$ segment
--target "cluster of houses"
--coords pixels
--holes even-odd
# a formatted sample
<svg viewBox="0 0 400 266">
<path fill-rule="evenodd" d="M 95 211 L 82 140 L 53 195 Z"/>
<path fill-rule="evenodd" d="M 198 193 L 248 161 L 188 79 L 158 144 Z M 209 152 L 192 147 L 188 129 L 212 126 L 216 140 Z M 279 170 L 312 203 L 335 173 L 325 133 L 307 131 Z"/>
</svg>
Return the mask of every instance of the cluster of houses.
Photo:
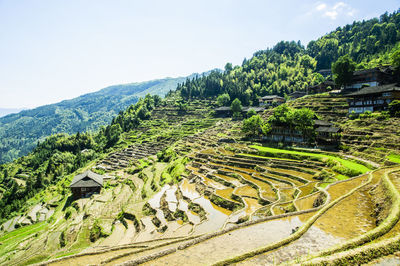
<svg viewBox="0 0 400 266">
<path fill-rule="evenodd" d="M 373 112 L 387 110 L 390 103 L 395 100 L 400 100 L 400 85 L 395 83 L 396 79 L 394 69 L 390 66 L 378 67 L 370 69 L 355 71 L 351 83 L 343 87 L 339 88 L 332 79 L 332 73 L 330 69 L 323 69 L 318 72 L 327 79 L 323 83 L 308 87 L 306 92 L 296 91 L 288 95 L 288 99 L 292 100 L 303 97 L 308 94 L 312 94 L 328 92 L 346 98 L 348 103 L 348 114 L 354 113 L 359 114 L 369 111 Z M 319 120 L 315 120 L 315 124 L 316 142 L 320 144 L 334 144 L 339 142 L 341 129 L 328 122 Z M 265 139 L 266 141 L 289 142 L 297 143 L 308 142 L 300 132 L 281 127 L 274 127 Z M 253 108 L 257 113 L 262 112 L 266 109 L 285 103 L 285 98 L 277 95 L 268 95 L 260 98 L 258 107 L 244 107 L 242 111 L 244 113 Z M 220 107 L 215 110 L 217 115 L 224 116 L 231 115 L 231 107 Z"/>
</svg>

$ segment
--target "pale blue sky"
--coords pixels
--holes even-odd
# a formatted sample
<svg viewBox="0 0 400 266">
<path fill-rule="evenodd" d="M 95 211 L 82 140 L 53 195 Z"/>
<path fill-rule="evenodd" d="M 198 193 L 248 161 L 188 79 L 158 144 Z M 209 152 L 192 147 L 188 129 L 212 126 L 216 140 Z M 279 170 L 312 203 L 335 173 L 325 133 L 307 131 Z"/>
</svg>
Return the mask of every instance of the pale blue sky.
<svg viewBox="0 0 400 266">
<path fill-rule="evenodd" d="M 158 78 L 183 76 L 216 68 L 223 68 L 226 62 L 240 65 L 244 57 L 249 58 L 255 51 L 269 47 L 281 40 L 300 40 L 304 44 L 354 20 L 367 19 L 378 16 L 387 11 L 392 12 L 400 8 L 400 0 L 353 0 L 326 1 L 302 0 L 205 0 L 199 1 L 157 0 L 110 0 L 106 1 L 98 0 L 0 0 L 0 107 L 33 107 L 75 97 L 110 85 L 148 80 Z"/>
</svg>

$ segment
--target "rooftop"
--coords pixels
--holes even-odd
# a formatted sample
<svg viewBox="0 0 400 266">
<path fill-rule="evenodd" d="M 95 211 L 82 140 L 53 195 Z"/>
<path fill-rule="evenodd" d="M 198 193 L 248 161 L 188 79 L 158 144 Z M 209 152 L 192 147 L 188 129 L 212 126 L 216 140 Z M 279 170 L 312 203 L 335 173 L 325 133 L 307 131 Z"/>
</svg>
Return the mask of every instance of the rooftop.
<svg viewBox="0 0 400 266">
<path fill-rule="evenodd" d="M 91 171 L 86 171 L 86 172 L 76 175 L 72 181 L 70 185 L 70 187 L 93 187 L 102 186 L 103 184 L 103 176 L 95 173 Z"/>
<path fill-rule="evenodd" d="M 340 128 L 336 127 L 326 127 L 320 126 L 322 127 L 318 127 L 316 130 L 316 132 L 321 132 L 334 133 L 338 133 L 340 130 Z"/>
<path fill-rule="evenodd" d="M 262 100 L 266 100 L 279 99 L 283 99 L 284 101 L 284 98 L 280 96 L 276 95 L 269 95 L 261 97 Z"/>
<path fill-rule="evenodd" d="M 320 126 L 325 126 L 327 127 L 332 126 L 332 123 L 331 123 L 327 121 L 319 120 L 315 120 L 314 123 L 315 125 Z"/>
<path fill-rule="evenodd" d="M 397 86 L 397 84 L 388 84 L 386 85 L 370 87 L 366 87 L 362 89 L 357 92 L 352 93 L 345 95 L 346 97 L 349 96 L 356 96 L 372 94 L 387 92 L 394 91 L 400 91 L 400 87 Z"/>
</svg>

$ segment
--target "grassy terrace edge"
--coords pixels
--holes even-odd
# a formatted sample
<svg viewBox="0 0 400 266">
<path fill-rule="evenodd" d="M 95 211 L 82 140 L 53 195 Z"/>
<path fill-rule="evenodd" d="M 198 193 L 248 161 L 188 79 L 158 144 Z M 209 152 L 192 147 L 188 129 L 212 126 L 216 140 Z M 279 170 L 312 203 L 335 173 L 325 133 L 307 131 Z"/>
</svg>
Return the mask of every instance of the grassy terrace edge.
<svg viewBox="0 0 400 266">
<path fill-rule="evenodd" d="M 341 158 L 337 156 L 320 153 L 302 152 L 304 151 L 290 150 L 282 149 L 267 147 L 256 145 L 251 145 L 250 147 L 258 150 L 259 152 L 271 154 L 275 155 L 280 154 L 285 154 L 303 156 L 316 158 L 321 159 L 331 159 L 338 162 L 344 166 L 344 167 L 361 172 L 363 174 L 373 169 L 371 169 L 364 165 L 353 161 Z M 280 156 L 276 156 L 274 157 L 278 157 Z"/>
</svg>

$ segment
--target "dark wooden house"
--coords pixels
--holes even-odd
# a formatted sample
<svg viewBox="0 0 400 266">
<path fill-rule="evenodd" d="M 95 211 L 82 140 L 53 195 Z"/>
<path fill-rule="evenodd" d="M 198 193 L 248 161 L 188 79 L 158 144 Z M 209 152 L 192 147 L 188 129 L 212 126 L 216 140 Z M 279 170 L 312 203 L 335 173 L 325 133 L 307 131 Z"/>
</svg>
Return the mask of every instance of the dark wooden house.
<svg viewBox="0 0 400 266">
<path fill-rule="evenodd" d="M 286 96 L 289 96 L 291 100 L 297 99 L 303 97 L 307 95 L 307 93 L 302 91 L 295 91 L 291 93 Z"/>
<path fill-rule="evenodd" d="M 352 82 L 343 89 L 341 93 L 348 93 L 357 91 L 361 89 L 366 86 L 371 87 L 381 86 L 384 85 L 394 83 L 393 68 L 387 65 L 386 67 L 377 67 L 375 68 L 356 71 L 353 74 Z"/>
<path fill-rule="evenodd" d="M 90 171 L 87 171 L 83 173 L 75 176 L 70 185 L 70 186 L 73 196 L 74 199 L 83 198 L 89 197 L 95 193 L 100 193 L 101 189 L 103 185 L 103 176 Z"/>
<path fill-rule="evenodd" d="M 316 119 L 314 122 L 315 138 L 315 142 L 320 145 L 337 145 L 340 140 L 340 135 L 341 129 L 333 126 L 333 124 L 327 121 L 320 120 Z M 305 136 L 300 131 L 293 128 L 291 129 L 287 127 L 283 126 L 272 126 L 271 130 L 263 139 L 267 141 L 277 142 L 296 143 L 304 143 L 312 141 Z"/>
<path fill-rule="evenodd" d="M 349 110 L 348 110 L 350 114 L 354 112 L 354 113 L 359 114 L 368 111 L 374 112 L 375 111 L 380 111 L 387 110 L 389 103 L 395 100 L 400 100 L 400 87 L 395 84 L 390 84 L 386 85 L 371 87 L 367 87 L 362 89 L 357 92 L 351 93 L 344 96 L 344 97 L 348 98 Z"/>
<path fill-rule="evenodd" d="M 333 124 L 327 121 L 320 120 L 316 120 L 314 121 L 314 125 L 316 136 L 316 142 L 319 144 L 323 145 L 327 145 L 338 144 L 340 140 L 341 135 L 339 134 L 343 131 L 338 127 L 334 127 Z"/>
<path fill-rule="evenodd" d="M 336 89 L 336 84 L 331 80 L 327 80 L 325 81 L 313 86 L 311 86 L 307 88 L 308 94 L 322 93 L 331 91 Z"/>
<path fill-rule="evenodd" d="M 227 117 L 232 116 L 232 112 L 231 107 L 227 106 L 224 106 L 214 109 L 216 116 L 223 117 Z M 251 107 L 244 106 L 246 107 L 242 107 L 242 115 L 244 115 L 250 110 L 254 110 L 256 113 L 260 113 L 264 111 L 266 109 L 262 107 L 257 107 L 249 106 Z"/>
<path fill-rule="evenodd" d="M 285 99 L 282 97 L 275 95 L 266 95 L 268 96 L 261 97 L 259 100 L 259 105 L 262 106 L 277 106 L 281 104 L 285 103 Z"/>
</svg>

